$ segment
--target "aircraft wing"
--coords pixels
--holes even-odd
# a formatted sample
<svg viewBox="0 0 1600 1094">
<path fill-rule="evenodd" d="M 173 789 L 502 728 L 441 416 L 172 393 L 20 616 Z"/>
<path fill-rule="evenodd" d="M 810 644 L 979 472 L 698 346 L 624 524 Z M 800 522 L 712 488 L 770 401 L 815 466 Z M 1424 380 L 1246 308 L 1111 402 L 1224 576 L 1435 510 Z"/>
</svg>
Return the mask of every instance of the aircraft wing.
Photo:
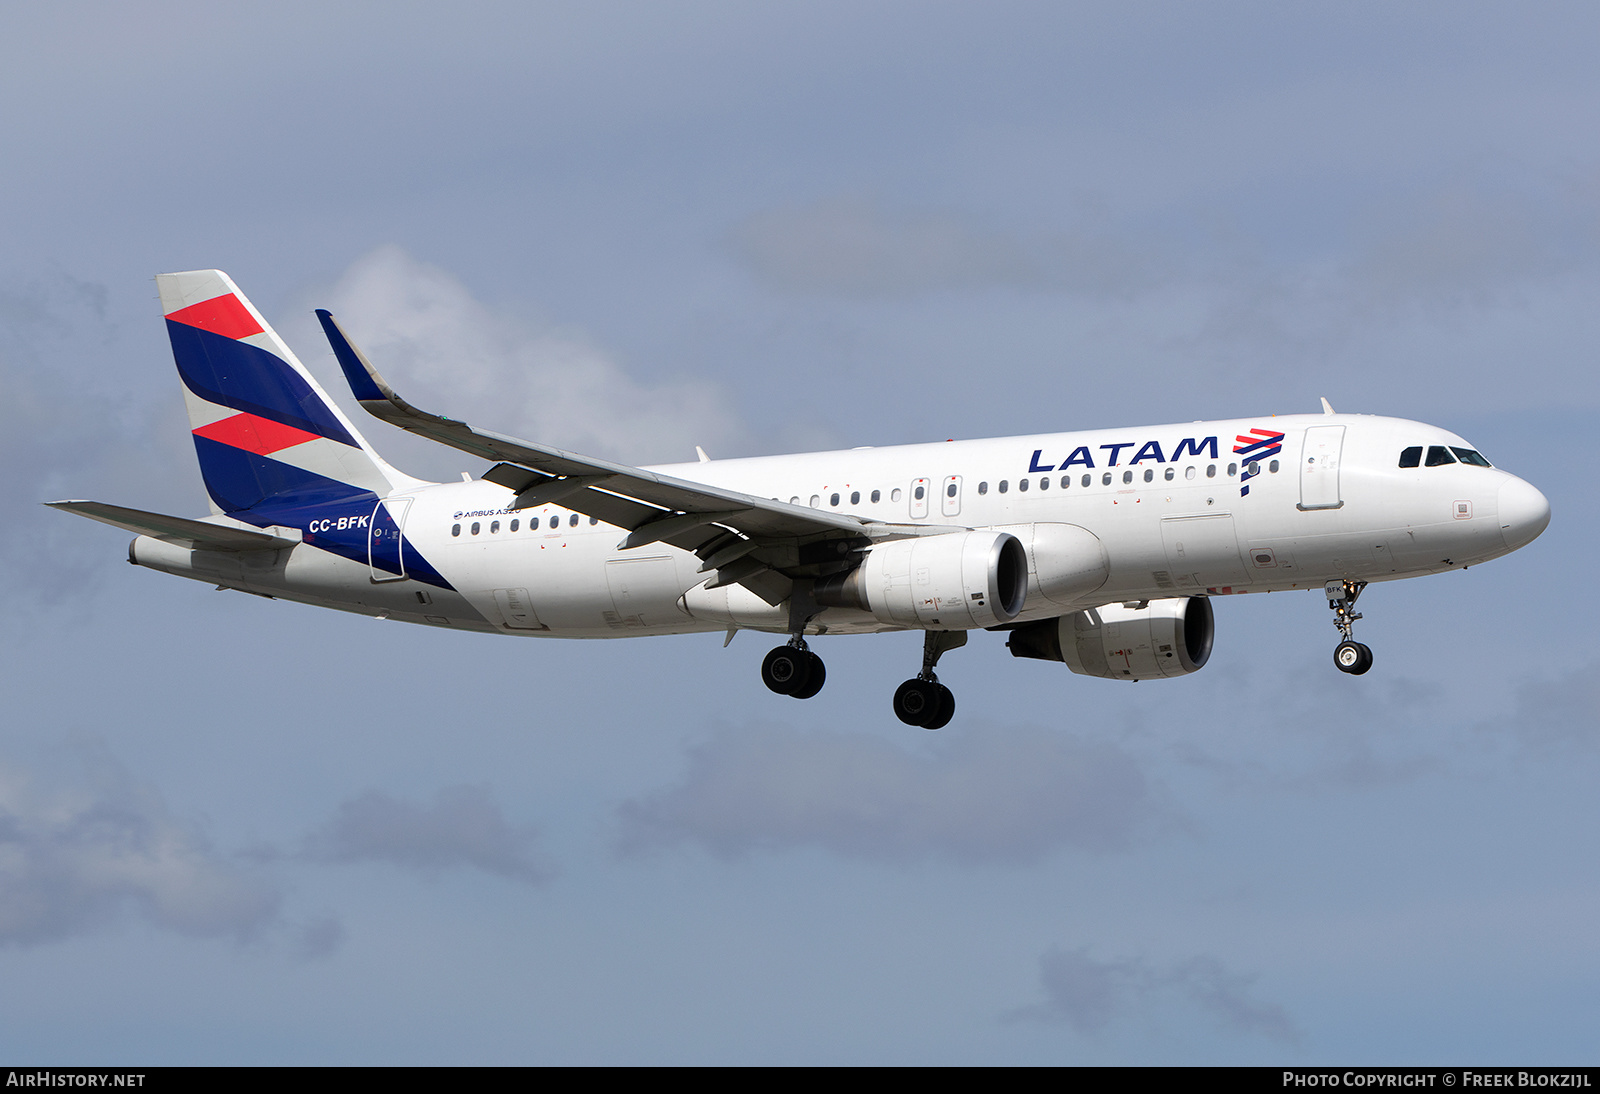
<svg viewBox="0 0 1600 1094">
<path fill-rule="evenodd" d="M 190 549 L 232 552 L 275 550 L 296 545 L 302 541 L 301 533 L 294 529 L 279 529 L 281 535 L 155 513 L 86 500 L 64 500 L 43 504 Z"/>
<path fill-rule="evenodd" d="M 356 399 L 371 414 L 398 427 L 483 458 L 504 461 L 482 476 L 517 493 L 511 509 L 555 503 L 630 531 L 618 547 L 625 550 L 660 540 L 698 553 L 719 572 L 711 587 L 738 581 L 772 602 L 778 590 L 769 580 L 762 588 L 761 571 L 773 571 L 789 576 L 817 576 L 810 571 L 846 557 L 853 539 L 865 543 L 927 533 L 923 527 L 870 521 L 847 514 L 823 511 L 669 476 L 479 429 L 457 420 L 419 410 L 399 396 L 351 342 L 327 310 L 316 311 Z"/>
</svg>

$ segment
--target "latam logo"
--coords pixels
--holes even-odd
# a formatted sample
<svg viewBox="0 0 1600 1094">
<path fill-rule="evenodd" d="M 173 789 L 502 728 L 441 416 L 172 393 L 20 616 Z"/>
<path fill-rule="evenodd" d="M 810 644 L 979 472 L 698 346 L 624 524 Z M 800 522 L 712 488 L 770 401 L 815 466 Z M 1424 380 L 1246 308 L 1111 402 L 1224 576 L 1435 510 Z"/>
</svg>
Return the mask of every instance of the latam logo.
<svg viewBox="0 0 1600 1094">
<path fill-rule="evenodd" d="M 1268 429 L 1254 428 L 1247 434 L 1237 435 L 1233 453 L 1239 455 L 1244 466 L 1241 472 L 1240 496 L 1248 496 L 1250 489 L 1247 481 L 1260 473 L 1260 461 L 1279 455 L 1285 433 Z"/>
<path fill-rule="evenodd" d="M 1160 441 L 1134 442 L 1122 442 L 1097 446 L 1101 452 L 1108 452 L 1110 456 L 1102 456 L 1103 466 L 1116 467 L 1121 465 L 1122 454 L 1129 449 L 1137 450 L 1127 464 L 1134 465 L 1147 461 L 1158 463 L 1177 462 L 1188 456 L 1197 459 L 1205 458 L 1208 452 L 1210 459 L 1218 459 L 1218 439 L 1213 436 L 1201 438 L 1183 438 L 1178 442 L 1169 459 L 1164 453 Z M 1034 449 L 1029 465 L 1029 473 L 1039 473 L 1079 466 L 1089 469 L 1096 468 L 1095 456 L 1087 446 L 1078 446 L 1059 465 L 1042 463 L 1044 449 Z"/>
</svg>

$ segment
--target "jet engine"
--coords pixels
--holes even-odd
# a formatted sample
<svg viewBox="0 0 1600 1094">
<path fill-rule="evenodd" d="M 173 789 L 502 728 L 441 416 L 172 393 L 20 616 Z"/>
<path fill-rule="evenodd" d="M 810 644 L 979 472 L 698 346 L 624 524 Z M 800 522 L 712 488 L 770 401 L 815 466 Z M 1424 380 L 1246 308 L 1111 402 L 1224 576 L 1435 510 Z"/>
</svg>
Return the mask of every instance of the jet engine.
<svg viewBox="0 0 1600 1094">
<path fill-rule="evenodd" d="M 1017 537 L 1005 532 L 979 530 L 918 537 L 879 544 L 868 549 L 860 565 L 853 570 L 818 580 L 811 595 L 819 605 L 868 611 L 881 622 L 916 628 L 958 630 L 989 627 L 1007 623 L 1021 613 L 1028 590 L 1028 565 L 1026 551 Z"/>
<path fill-rule="evenodd" d="M 1142 606 L 1108 605 L 1018 627 L 1012 631 L 1008 646 L 1013 656 L 1065 662 L 1074 673 L 1113 679 L 1142 680 L 1181 676 L 1200 670 L 1210 657 L 1214 635 L 1214 614 L 1207 597 L 1155 599 Z"/>
</svg>

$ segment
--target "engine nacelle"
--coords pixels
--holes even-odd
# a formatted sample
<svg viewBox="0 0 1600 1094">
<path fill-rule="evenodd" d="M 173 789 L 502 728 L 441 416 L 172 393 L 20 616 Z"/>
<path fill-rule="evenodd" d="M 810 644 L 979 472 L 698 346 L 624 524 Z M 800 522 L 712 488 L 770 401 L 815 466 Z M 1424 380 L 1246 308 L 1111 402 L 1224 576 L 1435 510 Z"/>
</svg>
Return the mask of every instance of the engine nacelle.
<svg viewBox="0 0 1600 1094">
<path fill-rule="evenodd" d="M 1020 614 L 1027 596 L 1028 566 L 1026 551 L 1017 537 L 1005 532 L 979 530 L 918 537 L 874 545 L 856 570 L 817 581 L 812 595 L 819 605 L 868 611 L 881 622 L 922 629 L 968 629 L 990 627 L 1008 622 Z"/>
<path fill-rule="evenodd" d="M 1008 646 L 1014 656 L 1065 662 L 1074 673 L 1112 679 L 1145 680 L 1185 675 L 1201 669 L 1210 657 L 1214 636 L 1214 615 L 1207 597 L 1154 599 L 1141 609 L 1115 604 L 1026 625 L 1012 631 Z"/>
</svg>

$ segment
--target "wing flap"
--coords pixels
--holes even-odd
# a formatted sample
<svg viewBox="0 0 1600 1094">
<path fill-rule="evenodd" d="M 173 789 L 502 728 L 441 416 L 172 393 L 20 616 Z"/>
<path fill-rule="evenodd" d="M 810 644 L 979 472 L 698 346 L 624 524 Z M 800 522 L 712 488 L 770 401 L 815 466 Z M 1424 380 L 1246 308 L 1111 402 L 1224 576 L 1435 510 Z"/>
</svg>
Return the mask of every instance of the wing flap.
<svg viewBox="0 0 1600 1094">
<path fill-rule="evenodd" d="M 298 530 L 284 528 L 274 534 L 84 500 L 65 500 L 43 503 L 50 507 L 73 513 L 139 534 L 191 549 L 233 552 L 276 550 L 297 545 L 302 541 Z"/>
</svg>

